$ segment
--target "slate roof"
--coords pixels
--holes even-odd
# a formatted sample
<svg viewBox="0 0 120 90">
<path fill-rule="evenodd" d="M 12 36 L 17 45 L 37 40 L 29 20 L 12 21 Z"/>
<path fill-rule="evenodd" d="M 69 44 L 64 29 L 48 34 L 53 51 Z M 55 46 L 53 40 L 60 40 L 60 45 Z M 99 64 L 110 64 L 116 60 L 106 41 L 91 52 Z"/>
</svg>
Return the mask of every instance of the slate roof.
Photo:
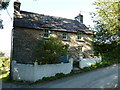
<svg viewBox="0 0 120 90">
<path fill-rule="evenodd" d="M 61 31 L 74 32 L 81 31 L 87 34 L 92 34 L 92 32 L 90 32 L 86 26 L 82 23 L 81 23 L 76 20 L 69 19 L 58 17 L 52 16 L 41 14 L 34 13 L 32 12 L 20 11 L 20 14 L 18 14 L 14 15 L 14 27 L 18 27 L 31 28 L 38 29 L 47 28 L 51 28 L 51 30 Z"/>
</svg>

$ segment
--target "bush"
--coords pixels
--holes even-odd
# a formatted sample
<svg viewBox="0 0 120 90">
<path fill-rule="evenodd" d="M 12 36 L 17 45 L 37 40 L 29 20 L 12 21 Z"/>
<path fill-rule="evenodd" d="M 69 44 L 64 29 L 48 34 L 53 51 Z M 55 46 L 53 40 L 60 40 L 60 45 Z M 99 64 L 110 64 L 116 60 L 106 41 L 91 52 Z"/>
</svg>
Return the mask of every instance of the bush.
<svg viewBox="0 0 120 90">
<path fill-rule="evenodd" d="M 120 54 L 119 56 L 120 50 L 120 43 L 117 43 L 120 41 L 116 42 L 111 42 L 111 44 L 107 44 L 103 43 L 104 44 L 94 43 L 94 51 L 95 53 L 93 54 L 98 55 L 100 54 L 101 55 L 103 60 L 109 62 L 116 63 L 120 63 Z"/>
<path fill-rule="evenodd" d="M 64 45 L 61 40 L 59 40 L 55 38 L 51 38 L 47 40 L 40 40 L 40 43 L 38 48 L 37 49 L 37 57 L 35 61 L 39 63 L 40 64 L 55 64 L 60 62 L 60 56 L 64 56 L 67 55 L 67 50 L 68 46 Z"/>
<path fill-rule="evenodd" d="M 8 57 L 0 57 L 0 63 L 1 61 L 0 65 L 0 69 L 2 67 L 8 67 L 9 69 L 10 65 L 10 58 Z"/>
<path fill-rule="evenodd" d="M 0 75 L 3 74 L 7 73 L 9 71 L 4 70 L 1 70 L 0 73 Z"/>
<path fill-rule="evenodd" d="M 4 57 L 5 55 L 5 53 L 1 51 L 0 52 L 0 57 Z"/>
</svg>

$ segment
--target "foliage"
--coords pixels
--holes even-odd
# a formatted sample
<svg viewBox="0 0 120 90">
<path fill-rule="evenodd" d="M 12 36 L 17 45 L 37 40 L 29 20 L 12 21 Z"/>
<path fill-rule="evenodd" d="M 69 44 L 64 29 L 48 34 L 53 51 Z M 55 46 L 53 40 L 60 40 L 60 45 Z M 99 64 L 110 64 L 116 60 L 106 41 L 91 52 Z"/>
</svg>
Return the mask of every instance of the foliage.
<svg viewBox="0 0 120 90">
<path fill-rule="evenodd" d="M 110 62 L 103 60 L 103 61 L 95 64 L 88 67 L 84 67 L 84 68 L 77 71 L 70 71 L 72 72 L 68 74 L 58 73 L 54 76 L 48 77 L 43 77 L 41 81 L 41 79 L 33 83 L 30 82 L 29 85 L 31 85 L 43 82 L 48 81 L 50 81 L 58 79 L 65 77 L 68 77 L 73 75 L 82 73 L 93 70 L 100 68 L 109 66 L 113 64 L 117 63 L 117 60 L 112 61 Z M 2 78 L 2 81 L 7 82 L 18 83 L 22 83 L 25 81 L 19 81 L 11 80 L 10 77 L 9 73 L 6 77 Z"/>
<path fill-rule="evenodd" d="M 101 44 L 105 43 L 103 44 L 110 43 L 116 41 L 120 40 L 119 39 L 119 37 L 114 34 L 113 34 L 108 30 L 103 27 L 105 26 L 102 22 L 98 21 L 94 21 L 96 25 L 95 26 L 95 30 L 97 31 L 94 31 L 94 42 Z"/>
<path fill-rule="evenodd" d="M 9 71 L 4 70 L 0 70 L 0 75 L 7 73 Z"/>
<path fill-rule="evenodd" d="M 9 0 L 7 1 L 1 0 L 0 3 L 0 10 L 4 10 L 7 9 L 8 6 L 10 1 Z M 0 29 L 3 29 L 3 24 L 2 23 L 3 21 L 4 20 L 0 19 Z M 0 15 L 1 15 L 1 14 L 0 13 Z"/>
<path fill-rule="evenodd" d="M 35 84 L 46 81 L 50 81 L 58 79 L 65 77 L 71 76 L 77 74 L 83 73 L 86 72 L 100 68 L 109 66 L 118 62 L 116 61 L 118 60 L 110 62 L 106 61 L 103 60 L 103 61 L 87 67 L 84 67 L 84 68 L 77 71 L 70 71 L 72 72 L 68 74 L 58 73 L 54 76 L 49 77 L 45 77 L 41 80 L 36 81 L 38 82 L 32 83 L 30 84 Z"/>
<path fill-rule="evenodd" d="M 119 49 L 120 51 L 120 40 L 119 36 L 114 35 L 108 30 L 104 28 L 104 24 L 102 22 L 98 21 L 96 21 L 96 27 L 95 25 L 96 32 L 94 34 L 94 40 L 93 44 L 94 48 L 94 54 L 98 56 L 99 54 L 103 56 L 101 57 L 107 60 L 111 60 L 114 59 L 112 60 L 116 59 L 120 59 L 120 56 L 118 54 L 120 53 Z"/>
<path fill-rule="evenodd" d="M 38 48 L 37 49 L 37 57 L 36 61 L 40 63 L 41 64 L 55 64 L 60 62 L 59 58 L 60 60 L 60 56 L 65 56 L 67 54 L 67 50 L 68 46 L 64 45 L 61 41 L 55 38 L 51 37 L 50 39 L 46 40 L 40 40 L 40 43 Z"/>
<path fill-rule="evenodd" d="M 117 59 L 113 61 L 109 61 L 103 60 L 103 61 L 90 66 L 86 67 L 83 68 L 82 71 L 86 71 L 84 72 L 89 71 L 99 68 L 110 66 L 110 65 L 118 63 L 118 60 Z"/>
<path fill-rule="evenodd" d="M 100 19 L 100 23 L 101 22 L 105 25 L 103 27 L 109 31 L 113 34 L 119 36 L 120 34 L 120 12 L 119 14 L 120 10 L 120 1 L 118 0 L 103 0 L 105 1 L 101 0 L 96 0 L 98 1 L 93 4 L 96 5 L 97 13 L 97 17 L 99 21 Z"/>
<path fill-rule="evenodd" d="M 9 3 L 9 2 L 0 1 L 0 10 L 5 9 L 8 7 Z"/>
<path fill-rule="evenodd" d="M 5 53 L 1 51 L 0 52 L 0 57 L 6 56 L 5 55 Z"/>
<path fill-rule="evenodd" d="M 119 49 L 120 50 L 120 23 L 119 25 L 120 21 L 120 12 L 119 14 L 120 10 L 120 1 L 116 0 L 104 0 L 104 3 L 103 0 L 99 0 L 93 4 L 97 6 L 97 11 L 96 15 L 98 19 L 99 20 L 93 21 L 96 23 L 95 28 L 96 32 L 94 34 L 94 40 L 93 44 L 95 53 L 95 55 L 100 55 L 98 54 L 102 55 L 102 58 L 107 61 L 118 60 L 120 59 L 120 56 L 118 54 L 120 53 Z"/>
<path fill-rule="evenodd" d="M 5 78 L 7 74 L 8 75 L 9 70 L 5 69 L 7 68 L 10 68 L 10 57 L 6 57 L 5 58 L 4 53 L 1 52 L 2 54 L 1 53 L 2 57 L 0 57 L 0 76 L 2 73 L 2 79 L 4 76 Z"/>
<path fill-rule="evenodd" d="M 9 69 L 10 65 L 10 57 L 0 57 L 0 63 L 1 61 L 0 66 L 0 68 L 4 67 L 8 67 Z"/>
</svg>

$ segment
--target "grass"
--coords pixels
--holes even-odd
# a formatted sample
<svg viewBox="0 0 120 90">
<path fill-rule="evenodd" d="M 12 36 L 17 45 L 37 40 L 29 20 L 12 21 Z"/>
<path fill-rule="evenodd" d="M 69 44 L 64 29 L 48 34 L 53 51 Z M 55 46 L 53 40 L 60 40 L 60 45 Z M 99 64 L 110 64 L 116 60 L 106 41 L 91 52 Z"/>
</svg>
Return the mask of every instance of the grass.
<svg viewBox="0 0 120 90">
<path fill-rule="evenodd" d="M 39 83 L 52 81 L 58 79 L 66 77 L 71 76 L 82 73 L 94 70 L 105 67 L 109 66 L 113 64 L 118 63 L 117 59 L 116 61 L 110 62 L 105 61 L 98 63 L 94 65 L 92 65 L 88 67 L 84 67 L 83 69 L 76 71 L 70 71 L 72 72 L 68 74 L 58 73 L 54 76 L 48 77 L 43 77 L 43 79 L 37 81 L 32 83 L 32 82 L 19 81 L 11 80 L 10 81 L 10 77 L 9 74 L 8 74 L 2 78 L 3 82 L 8 82 L 15 83 L 19 83 L 17 84 L 23 83 L 31 85 Z"/>
<path fill-rule="evenodd" d="M 78 74 L 90 71 L 98 69 L 105 67 L 110 66 L 114 64 L 118 63 L 118 60 L 114 60 L 116 61 L 110 62 L 105 61 L 95 64 L 96 65 L 92 65 L 88 67 L 84 67 L 83 69 L 76 71 L 71 71 L 71 73 L 67 74 L 59 73 L 54 76 L 50 77 L 45 77 L 41 80 L 35 81 L 37 82 L 30 83 L 30 85 L 31 85 L 44 82 L 49 81 L 51 81 L 62 78 L 75 75 Z M 120 62 L 119 61 L 119 63 L 120 63 Z"/>
</svg>

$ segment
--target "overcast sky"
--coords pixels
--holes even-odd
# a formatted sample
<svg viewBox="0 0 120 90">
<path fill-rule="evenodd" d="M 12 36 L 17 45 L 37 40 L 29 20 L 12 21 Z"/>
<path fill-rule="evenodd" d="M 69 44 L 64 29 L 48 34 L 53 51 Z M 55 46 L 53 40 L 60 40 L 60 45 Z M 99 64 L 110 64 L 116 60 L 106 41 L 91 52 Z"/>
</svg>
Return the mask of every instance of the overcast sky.
<svg viewBox="0 0 120 90">
<path fill-rule="evenodd" d="M 90 16 L 88 12 L 93 12 L 95 11 L 95 7 L 91 4 L 97 0 L 19 0 L 21 3 L 21 10 L 32 12 L 43 14 L 54 16 L 56 16 L 65 18 L 74 19 L 75 15 L 76 16 L 81 12 L 79 11 L 83 11 L 80 13 L 83 14 L 84 18 L 83 21 L 86 26 L 90 25 L 93 26 L 93 24 Z M 4 10 L 0 11 L 1 16 L 0 17 L 1 18 L 5 21 L 3 22 L 4 26 L 4 29 L 2 30 L 0 30 L 0 51 L 10 51 L 11 47 L 11 35 L 12 25 L 13 19 L 10 18 L 13 18 L 13 1 L 14 1 L 16 0 L 11 0 L 10 4 L 9 5 L 8 9 L 9 15 L 6 10 Z"/>
</svg>

